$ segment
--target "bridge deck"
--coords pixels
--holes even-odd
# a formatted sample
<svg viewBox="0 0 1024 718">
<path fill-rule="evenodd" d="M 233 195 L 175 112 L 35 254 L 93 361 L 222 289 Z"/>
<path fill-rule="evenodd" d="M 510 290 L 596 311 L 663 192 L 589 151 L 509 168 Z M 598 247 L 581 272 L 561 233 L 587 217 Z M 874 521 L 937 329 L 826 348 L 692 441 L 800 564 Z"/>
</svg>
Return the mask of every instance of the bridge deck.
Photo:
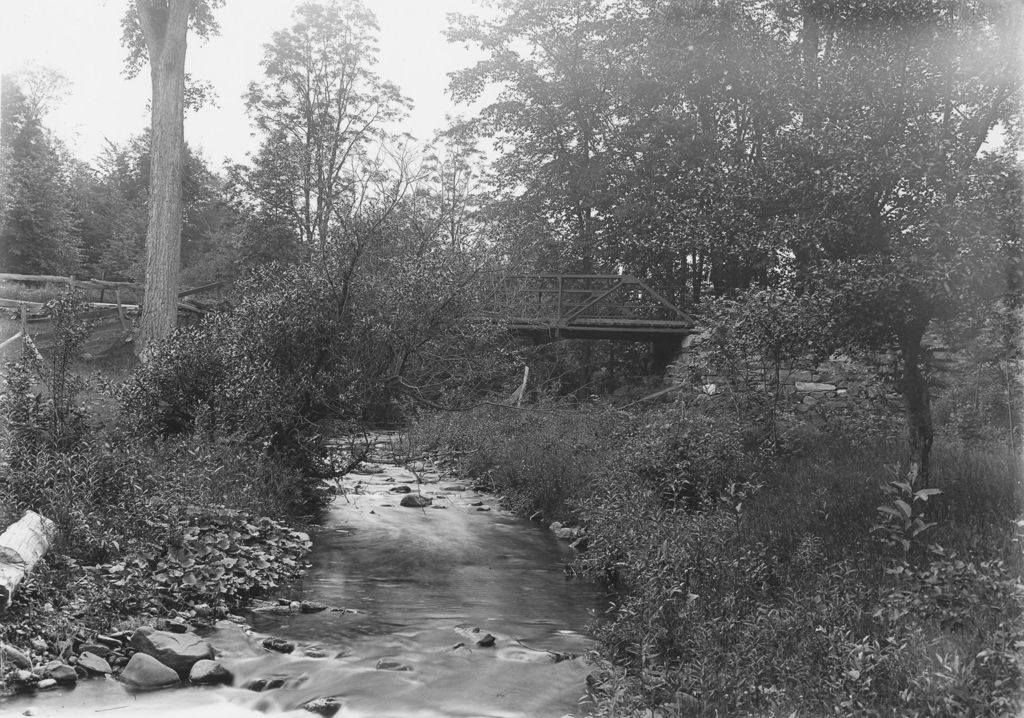
<svg viewBox="0 0 1024 718">
<path fill-rule="evenodd" d="M 550 338 L 616 339 L 638 341 L 680 340 L 696 331 L 693 319 L 641 280 L 630 275 L 583 275 L 539 274 L 531 275 L 502 276 L 496 283 L 492 308 L 487 315 L 505 320 L 513 331 L 539 339 Z"/>
</svg>

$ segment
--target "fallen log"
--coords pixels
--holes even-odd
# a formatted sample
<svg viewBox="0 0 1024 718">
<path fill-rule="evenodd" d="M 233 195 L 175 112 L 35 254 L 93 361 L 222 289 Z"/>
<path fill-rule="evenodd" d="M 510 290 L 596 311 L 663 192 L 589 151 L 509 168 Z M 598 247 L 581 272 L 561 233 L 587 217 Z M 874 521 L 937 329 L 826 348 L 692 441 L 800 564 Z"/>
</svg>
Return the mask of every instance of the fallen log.
<svg viewBox="0 0 1024 718">
<path fill-rule="evenodd" d="M 5 530 L 0 536 L 0 610 L 6 610 L 9 606 L 15 590 L 23 579 L 45 554 L 50 545 L 50 539 L 55 529 L 53 522 L 37 513 L 30 510 L 25 512 L 24 516 Z"/>
</svg>

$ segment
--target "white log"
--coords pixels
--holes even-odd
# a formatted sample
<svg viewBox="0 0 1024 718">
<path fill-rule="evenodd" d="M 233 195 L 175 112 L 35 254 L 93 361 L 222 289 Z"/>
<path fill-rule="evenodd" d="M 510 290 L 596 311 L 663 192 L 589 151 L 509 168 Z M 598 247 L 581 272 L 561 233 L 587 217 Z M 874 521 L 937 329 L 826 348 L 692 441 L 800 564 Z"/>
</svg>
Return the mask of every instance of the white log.
<svg viewBox="0 0 1024 718">
<path fill-rule="evenodd" d="M 10 605 L 13 593 L 22 580 L 35 566 L 48 550 L 55 527 L 52 521 L 29 509 L 24 516 L 5 530 L 0 536 L 0 610 L 4 610 Z"/>
</svg>

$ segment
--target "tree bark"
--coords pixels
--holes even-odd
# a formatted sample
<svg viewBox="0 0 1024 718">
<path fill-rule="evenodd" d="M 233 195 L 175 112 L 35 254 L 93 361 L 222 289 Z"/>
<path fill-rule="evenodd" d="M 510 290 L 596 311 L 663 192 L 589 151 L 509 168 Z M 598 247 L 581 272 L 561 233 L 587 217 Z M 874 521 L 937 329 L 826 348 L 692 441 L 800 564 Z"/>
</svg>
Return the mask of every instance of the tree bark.
<svg viewBox="0 0 1024 718">
<path fill-rule="evenodd" d="M 0 612 L 9 607 L 14 591 L 23 579 L 34 567 L 49 548 L 51 536 L 54 530 L 54 524 L 48 519 L 32 511 L 27 511 L 22 518 L 6 529 L 0 537 Z"/>
<path fill-rule="evenodd" d="M 930 393 L 928 385 L 921 368 L 922 354 L 922 345 L 925 323 L 905 328 L 900 337 L 901 348 L 903 357 L 903 372 L 901 387 L 907 421 L 911 465 L 909 471 L 910 478 L 915 478 L 923 486 L 927 486 L 930 478 L 930 455 L 934 438 L 930 401 Z"/>
<path fill-rule="evenodd" d="M 151 163 L 144 299 L 137 350 L 142 359 L 153 341 L 167 337 L 176 325 L 182 225 L 182 202 L 184 90 L 184 70 L 188 21 L 197 0 L 136 0 L 135 2 L 149 57 L 152 87 L 151 118 Z"/>
</svg>

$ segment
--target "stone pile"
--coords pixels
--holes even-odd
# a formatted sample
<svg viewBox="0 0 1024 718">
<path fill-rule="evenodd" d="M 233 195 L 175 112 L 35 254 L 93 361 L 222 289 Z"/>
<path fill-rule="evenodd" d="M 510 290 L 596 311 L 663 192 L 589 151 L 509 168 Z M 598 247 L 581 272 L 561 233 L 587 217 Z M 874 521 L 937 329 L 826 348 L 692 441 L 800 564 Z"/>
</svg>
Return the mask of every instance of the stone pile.
<svg viewBox="0 0 1024 718">
<path fill-rule="evenodd" d="M 19 690 L 44 690 L 98 676 L 112 675 L 130 688 L 136 690 L 152 690 L 176 686 L 183 682 L 196 684 L 231 683 L 231 673 L 216 661 L 212 644 L 193 633 L 184 622 L 165 621 L 162 630 L 146 625 L 130 630 L 111 633 L 78 634 L 61 646 L 55 646 L 38 637 L 31 641 L 32 649 L 27 652 L 7 644 L 0 644 L 0 664 L 5 669 L 3 680 Z"/>
</svg>

